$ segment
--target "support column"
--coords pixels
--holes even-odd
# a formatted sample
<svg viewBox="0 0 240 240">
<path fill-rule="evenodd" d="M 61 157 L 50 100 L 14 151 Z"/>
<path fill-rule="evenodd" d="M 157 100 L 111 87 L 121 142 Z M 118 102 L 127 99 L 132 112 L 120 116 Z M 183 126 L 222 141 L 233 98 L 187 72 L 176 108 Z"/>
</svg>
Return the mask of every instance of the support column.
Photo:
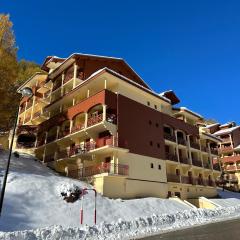
<svg viewBox="0 0 240 240">
<path fill-rule="evenodd" d="M 104 89 L 107 89 L 107 80 L 105 78 L 104 83 Z"/>
<path fill-rule="evenodd" d="M 73 82 L 73 88 L 77 87 L 76 86 L 77 70 L 77 65 L 78 64 L 74 63 L 74 69 Z"/>
<path fill-rule="evenodd" d="M 88 88 L 87 93 L 87 98 L 89 98 L 90 94 L 90 90 Z"/>
<path fill-rule="evenodd" d="M 177 134 L 177 130 L 174 131 L 175 135 L 176 143 L 177 144 L 176 147 L 176 151 L 178 162 L 180 162 L 179 152 L 178 141 Z"/>
<path fill-rule="evenodd" d="M 106 114 L 107 106 L 105 105 L 103 105 L 103 121 L 106 121 Z"/>
<path fill-rule="evenodd" d="M 31 111 L 31 115 L 30 120 L 32 120 L 34 107 L 35 103 L 35 101 L 36 97 L 34 95 L 33 98 L 33 102 Z"/>
<path fill-rule="evenodd" d="M 71 118 L 70 123 L 70 134 L 72 132 L 73 124 L 73 120 Z"/>
<path fill-rule="evenodd" d="M 211 169 L 213 169 L 213 166 L 211 154 L 211 149 L 209 141 L 207 144 L 208 150 L 208 156 L 210 163 Z"/>
<path fill-rule="evenodd" d="M 190 135 L 187 135 L 187 145 L 189 156 L 190 164 L 192 164 L 192 157 L 191 152 L 190 139 Z"/>
<path fill-rule="evenodd" d="M 88 113 L 85 113 L 85 119 L 84 128 L 87 128 L 88 117 Z"/>
</svg>

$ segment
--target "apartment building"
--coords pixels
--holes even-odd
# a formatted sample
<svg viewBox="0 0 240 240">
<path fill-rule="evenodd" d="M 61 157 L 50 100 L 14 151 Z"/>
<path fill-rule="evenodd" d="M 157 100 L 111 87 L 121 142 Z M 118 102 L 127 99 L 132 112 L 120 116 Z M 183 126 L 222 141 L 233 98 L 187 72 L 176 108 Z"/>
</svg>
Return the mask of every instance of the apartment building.
<svg viewBox="0 0 240 240">
<path fill-rule="evenodd" d="M 160 197 L 164 198 L 175 195 L 185 199 L 201 196 L 212 197 L 217 194 L 215 181 L 220 176 L 220 168 L 218 162 L 212 163 L 218 156 L 216 149 L 220 139 L 210 133 L 207 129 L 198 126 L 205 121 L 202 116 L 184 107 L 175 107 L 180 101 L 173 91 L 167 91 L 159 94 L 153 91 L 148 85 L 123 59 L 83 54 L 73 54 L 65 59 L 52 56 L 47 57 L 42 66 L 45 73 L 37 73 L 24 83 L 18 90 L 28 87 L 32 88 L 34 94 L 32 98 L 23 98 L 20 103 L 17 135 L 15 149 L 33 152 L 40 161 L 63 175 L 87 181 L 93 184 L 97 191 L 106 196 L 114 198 L 155 197 Z"/>
<path fill-rule="evenodd" d="M 208 132 L 216 136 L 222 140 L 218 145 L 219 159 L 222 166 L 223 172 L 224 174 L 223 179 L 227 187 L 233 190 L 238 191 L 240 190 L 240 126 L 237 126 L 235 122 L 230 122 L 222 125 L 218 123 L 206 126 L 206 129 L 208 129 Z"/>
</svg>

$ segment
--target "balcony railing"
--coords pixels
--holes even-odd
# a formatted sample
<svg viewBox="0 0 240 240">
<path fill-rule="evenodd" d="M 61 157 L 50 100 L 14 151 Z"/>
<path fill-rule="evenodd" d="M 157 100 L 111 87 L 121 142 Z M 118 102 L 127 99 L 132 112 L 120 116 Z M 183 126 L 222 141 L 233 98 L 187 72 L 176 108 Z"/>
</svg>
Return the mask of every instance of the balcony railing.
<svg viewBox="0 0 240 240">
<path fill-rule="evenodd" d="M 80 124 L 77 125 L 72 127 L 71 132 L 72 133 L 77 132 L 83 129 L 84 129 L 84 123 Z"/>
<path fill-rule="evenodd" d="M 30 121 L 31 117 L 31 115 L 28 115 L 25 119 L 24 123 L 26 123 Z"/>
<path fill-rule="evenodd" d="M 226 171 L 236 171 L 237 169 L 235 165 L 227 165 L 225 168 Z"/>
<path fill-rule="evenodd" d="M 112 136 L 110 137 L 108 137 L 100 138 L 93 142 L 87 142 L 83 144 L 79 145 L 76 145 L 70 149 L 70 156 L 78 154 L 84 154 L 92 150 L 103 147 L 104 146 L 117 146 L 117 138 L 116 138 Z"/>
<path fill-rule="evenodd" d="M 170 141 L 175 142 L 176 142 L 176 140 L 175 136 L 168 133 L 164 133 L 164 138 Z"/>
<path fill-rule="evenodd" d="M 41 116 L 41 111 L 38 111 L 33 114 L 33 119 L 37 118 Z"/>
<path fill-rule="evenodd" d="M 101 122 L 102 122 L 103 118 L 103 114 L 98 114 L 98 115 L 88 118 L 87 125 L 89 127 Z"/>
<path fill-rule="evenodd" d="M 188 164 L 189 164 L 189 162 L 188 158 L 180 157 L 179 159 L 181 163 Z"/>
<path fill-rule="evenodd" d="M 232 146 L 222 146 L 220 149 L 221 152 L 226 152 L 233 151 L 233 150 Z"/>
<path fill-rule="evenodd" d="M 54 85 L 52 89 L 52 91 L 54 91 L 60 87 L 61 87 L 61 82 L 60 81 L 55 83 L 54 84 Z"/>
<path fill-rule="evenodd" d="M 173 182 L 180 183 L 180 176 L 179 175 L 171 174 L 167 174 L 167 181 L 169 182 Z"/>
<path fill-rule="evenodd" d="M 176 155 L 168 153 L 166 153 L 166 159 L 169 160 L 173 161 L 178 162 L 178 159 Z"/>
<path fill-rule="evenodd" d="M 60 131 L 58 135 L 58 139 L 62 138 L 70 134 L 70 129 L 67 129 L 69 130 Z"/>
<path fill-rule="evenodd" d="M 230 137 L 225 137 L 227 138 L 222 138 L 220 139 L 224 142 L 230 142 L 231 141 Z"/>
<path fill-rule="evenodd" d="M 190 142 L 190 146 L 193 148 L 200 150 L 200 145 L 198 143 L 194 142 Z"/>
<path fill-rule="evenodd" d="M 191 178 L 188 176 L 181 176 L 181 182 L 185 184 L 192 184 Z"/>
<path fill-rule="evenodd" d="M 80 168 L 81 169 L 72 170 L 68 172 L 69 176 L 75 178 L 80 179 L 93 176 L 98 174 L 107 173 L 125 176 L 128 176 L 129 174 L 129 166 L 124 164 L 105 163 L 100 163 L 92 166 Z"/>
<path fill-rule="evenodd" d="M 197 166 L 202 167 L 202 162 L 200 160 L 196 159 L 193 158 L 192 160 L 192 164 L 195 166 Z"/>
</svg>

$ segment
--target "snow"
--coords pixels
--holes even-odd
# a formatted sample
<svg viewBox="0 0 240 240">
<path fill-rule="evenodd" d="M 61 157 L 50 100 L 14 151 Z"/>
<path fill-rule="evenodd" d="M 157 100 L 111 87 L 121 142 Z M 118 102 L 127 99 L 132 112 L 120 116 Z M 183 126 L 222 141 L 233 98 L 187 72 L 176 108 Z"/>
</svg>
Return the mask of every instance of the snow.
<svg viewBox="0 0 240 240">
<path fill-rule="evenodd" d="M 235 127 L 224 129 L 218 131 L 212 134 L 216 135 L 219 135 L 228 134 L 235 130 L 239 128 L 240 126 L 235 126 Z"/>
<path fill-rule="evenodd" d="M 86 194 L 84 198 L 84 225 L 80 226 L 80 210 L 81 200 L 71 203 L 64 202 L 61 192 L 71 192 L 72 189 L 90 187 L 87 183 L 60 176 L 31 157 L 21 155 L 21 157 L 12 159 L 10 171 L 8 179 L 2 215 L 0 219 L 0 240 L 16 240 L 26 239 L 30 240 L 43 239 L 112 239 L 127 239 L 189 226 L 240 216 L 240 198 L 238 193 L 223 192 L 219 190 L 219 193 L 222 197 L 231 199 L 211 199 L 223 207 L 212 210 L 200 209 L 194 209 L 174 200 L 154 198 L 148 198 L 128 200 L 117 199 L 115 200 L 104 197 L 99 194 L 97 196 L 97 225 L 93 225 L 93 214 L 94 198 L 93 193 Z M 3 167 L 6 163 L 7 153 L 0 153 L 0 175 L 3 175 Z"/>
</svg>

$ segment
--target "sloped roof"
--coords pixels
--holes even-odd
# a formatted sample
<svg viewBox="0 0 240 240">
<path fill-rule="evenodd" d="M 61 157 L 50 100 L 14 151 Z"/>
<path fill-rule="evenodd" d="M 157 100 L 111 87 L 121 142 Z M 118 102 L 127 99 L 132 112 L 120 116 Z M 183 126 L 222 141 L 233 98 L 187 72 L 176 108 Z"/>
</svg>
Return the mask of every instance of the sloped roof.
<svg viewBox="0 0 240 240">
<path fill-rule="evenodd" d="M 228 134 L 239 128 L 240 128 L 240 126 L 235 126 L 235 127 L 224 129 L 218 131 L 214 133 L 212 134 L 214 135 L 221 135 Z"/>
<path fill-rule="evenodd" d="M 167 98 L 171 101 L 172 105 L 174 105 L 180 102 L 180 99 L 178 98 L 173 90 L 167 90 L 169 91 L 165 91 L 159 94 L 159 96 L 162 96 Z"/>
</svg>

